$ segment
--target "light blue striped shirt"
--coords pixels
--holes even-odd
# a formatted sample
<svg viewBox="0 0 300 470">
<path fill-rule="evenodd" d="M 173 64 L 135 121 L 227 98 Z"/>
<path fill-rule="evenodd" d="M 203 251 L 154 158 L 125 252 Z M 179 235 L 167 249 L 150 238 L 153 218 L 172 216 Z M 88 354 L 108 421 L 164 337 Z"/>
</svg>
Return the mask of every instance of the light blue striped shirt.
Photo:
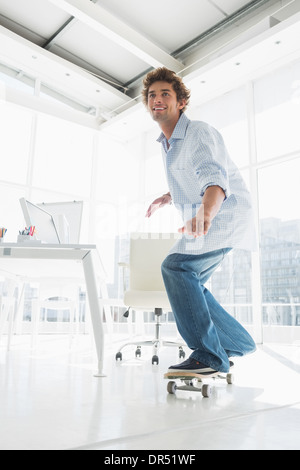
<svg viewBox="0 0 300 470">
<path fill-rule="evenodd" d="M 199 254 L 223 248 L 237 248 L 249 250 L 256 249 L 254 221 L 250 194 L 236 166 L 229 156 L 222 137 L 218 131 L 206 123 L 199 121 L 191 121 L 182 113 L 168 142 L 162 132 L 158 140 L 162 145 L 162 151 L 167 179 L 173 203 L 180 212 L 184 222 L 194 217 L 199 208 L 205 191 L 209 186 L 218 185 L 224 190 L 226 197 L 219 212 L 213 220 L 207 235 L 196 238 L 184 234 L 169 253 Z"/>
</svg>

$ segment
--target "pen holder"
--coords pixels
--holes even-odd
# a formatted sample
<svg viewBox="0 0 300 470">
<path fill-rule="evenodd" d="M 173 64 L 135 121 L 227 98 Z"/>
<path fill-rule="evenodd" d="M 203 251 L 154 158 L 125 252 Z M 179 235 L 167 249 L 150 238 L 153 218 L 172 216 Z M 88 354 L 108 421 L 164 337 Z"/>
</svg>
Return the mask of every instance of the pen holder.
<svg viewBox="0 0 300 470">
<path fill-rule="evenodd" d="M 32 244 L 36 245 L 37 244 L 41 244 L 41 240 L 36 240 L 35 237 L 28 235 L 18 235 L 17 242 L 19 243 Z"/>
<path fill-rule="evenodd" d="M 18 235 L 17 241 L 18 243 L 22 243 L 31 242 L 32 241 L 32 237 L 29 235 Z"/>
</svg>

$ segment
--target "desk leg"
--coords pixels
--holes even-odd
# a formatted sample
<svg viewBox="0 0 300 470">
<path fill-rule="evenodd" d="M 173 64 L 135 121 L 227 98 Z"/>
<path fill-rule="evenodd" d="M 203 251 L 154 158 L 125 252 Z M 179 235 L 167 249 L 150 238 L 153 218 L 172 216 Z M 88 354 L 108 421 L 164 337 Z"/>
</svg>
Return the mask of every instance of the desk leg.
<svg viewBox="0 0 300 470">
<path fill-rule="evenodd" d="M 96 347 L 98 359 L 98 371 L 94 376 L 100 377 L 104 377 L 103 370 L 104 339 L 104 333 L 102 319 L 102 313 L 100 308 L 99 299 L 99 293 L 97 288 L 96 279 L 92 257 L 92 252 L 90 251 L 83 260 L 83 267 L 85 276 L 86 286 L 90 310 L 92 323 L 93 331 Z"/>
</svg>

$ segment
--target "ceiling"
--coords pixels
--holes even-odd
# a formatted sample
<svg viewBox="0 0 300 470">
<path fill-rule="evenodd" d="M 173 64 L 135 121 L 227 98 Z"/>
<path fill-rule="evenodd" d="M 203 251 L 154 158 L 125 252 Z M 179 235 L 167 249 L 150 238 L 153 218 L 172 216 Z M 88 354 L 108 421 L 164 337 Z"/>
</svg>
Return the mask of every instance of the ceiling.
<svg viewBox="0 0 300 470">
<path fill-rule="evenodd" d="M 165 65 L 187 79 L 194 79 L 210 63 L 245 42 L 299 13 L 300 5 L 298 0 L 257 0 L 253 1 L 231 0 L 152 0 L 149 4 L 139 0 L 0 0 L 0 71 L 28 84 L 38 84 L 43 93 L 58 97 L 78 111 L 97 119 L 97 125 L 110 122 L 139 103 L 142 78 L 152 68 Z"/>
</svg>

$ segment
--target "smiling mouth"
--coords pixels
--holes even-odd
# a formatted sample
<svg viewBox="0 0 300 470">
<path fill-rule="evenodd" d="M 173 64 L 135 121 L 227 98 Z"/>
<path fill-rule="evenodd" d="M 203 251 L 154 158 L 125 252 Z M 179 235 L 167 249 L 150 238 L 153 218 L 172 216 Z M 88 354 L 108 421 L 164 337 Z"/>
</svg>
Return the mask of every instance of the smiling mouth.
<svg viewBox="0 0 300 470">
<path fill-rule="evenodd" d="M 155 107 L 154 106 L 153 111 L 161 111 L 167 109 L 163 107 Z"/>
</svg>

